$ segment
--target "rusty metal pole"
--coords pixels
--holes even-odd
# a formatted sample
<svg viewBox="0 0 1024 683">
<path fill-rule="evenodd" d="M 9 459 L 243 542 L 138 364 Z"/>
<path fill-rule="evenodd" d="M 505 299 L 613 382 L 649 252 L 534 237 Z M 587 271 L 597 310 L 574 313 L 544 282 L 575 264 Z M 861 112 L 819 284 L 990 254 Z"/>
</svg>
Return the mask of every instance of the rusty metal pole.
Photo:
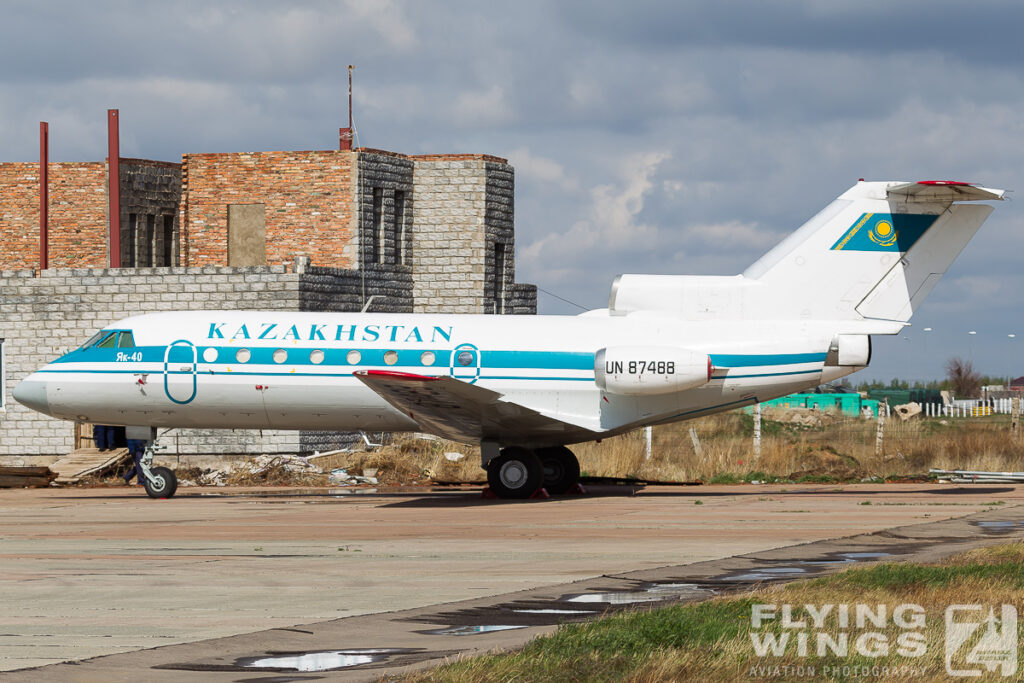
<svg viewBox="0 0 1024 683">
<path fill-rule="evenodd" d="M 109 109 L 108 114 L 108 195 L 109 205 L 108 209 L 109 217 L 109 268 L 121 268 L 120 230 L 119 139 L 118 109 Z"/>
<path fill-rule="evenodd" d="M 40 270 L 48 269 L 48 185 L 49 181 L 48 174 L 48 122 L 40 122 L 40 190 L 39 194 L 40 202 Z"/>
<path fill-rule="evenodd" d="M 339 150 L 344 151 L 351 151 L 353 148 L 354 133 L 352 119 L 352 73 L 354 66 L 349 64 L 348 69 L 348 128 L 339 128 Z"/>
</svg>

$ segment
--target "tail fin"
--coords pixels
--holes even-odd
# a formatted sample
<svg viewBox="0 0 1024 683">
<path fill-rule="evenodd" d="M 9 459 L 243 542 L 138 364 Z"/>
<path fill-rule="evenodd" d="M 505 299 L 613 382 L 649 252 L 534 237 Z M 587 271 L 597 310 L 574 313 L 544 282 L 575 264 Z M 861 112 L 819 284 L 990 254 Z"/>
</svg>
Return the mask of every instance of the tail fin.
<svg viewBox="0 0 1024 683">
<path fill-rule="evenodd" d="M 842 319 L 867 318 L 906 322 L 993 210 L 991 206 L 954 204 L 959 201 L 1000 200 L 1004 192 L 955 182 L 926 181 L 918 183 L 860 182 L 746 270 L 743 276 L 756 280 L 787 300 L 781 306 L 803 317 Z"/>
<path fill-rule="evenodd" d="M 956 202 L 1002 199 L 1005 192 L 957 182 L 925 181 L 917 183 L 859 182 L 753 264 L 740 276 L 729 277 L 621 275 L 613 286 L 609 308 L 612 316 L 643 310 L 668 311 L 687 319 L 801 319 L 907 321 L 993 210 L 989 205 L 964 205 Z"/>
</svg>

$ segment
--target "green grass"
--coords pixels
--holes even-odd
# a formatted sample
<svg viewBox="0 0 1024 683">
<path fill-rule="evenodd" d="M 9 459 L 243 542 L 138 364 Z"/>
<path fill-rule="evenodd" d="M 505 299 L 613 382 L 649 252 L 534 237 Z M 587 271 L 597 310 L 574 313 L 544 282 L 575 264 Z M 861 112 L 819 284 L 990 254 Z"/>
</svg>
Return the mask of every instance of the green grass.
<svg viewBox="0 0 1024 683">
<path fill-rule="evenodd" d="M 885 563 L 851 569 L 831 575 L 768 588 L 739 596 L 718 598 L 695 604 L 619 613 L 587 623 L 561 626 L 553 635 L 537 638 L 517 652 L 464 659 L 405 679 L 417 681 L 480 682 L 517 681 L 634 681 L 691 680 L 714 681 L 750 680 L 753 667 L 816 665 L 819 680 L 850 680 L 838 675 L 822 675 L 822 666 L 923 666 L 926 672 L 914 681 L 945 681 L 943 638 L 945 606 L 961 603 L 1020 603 L 1024 588 L 1024 544 L 1013 543 L 974 550 L 937 564 Z M 799 657 L 793 648 L 780 656 L 759 657 L 752 647 L 752 636 L 784 633 L 778 617 L 755 629 L 751 623 L 752 606 L 761 603 L 801 605 L 856 604 L 896 606 L 907 603 L 923 606 L 927 617 L 921 632 L 927 643 L 927 653 L 921 658 L 900 657 L 894 651 L 876 658 L 858 654 L 852 646 L 844 658 L 835 655 Z M 893 644 L 902 631 L 890 621 L 885 627 L 869 629 L 883 631 Z M 839 627 L 832 621 L 823 628 L 831 634 Z M 980 680 L 1008 680 L 987 674 Z M 801 680 L 783 675 L 772 680 Z"/>
</svg>

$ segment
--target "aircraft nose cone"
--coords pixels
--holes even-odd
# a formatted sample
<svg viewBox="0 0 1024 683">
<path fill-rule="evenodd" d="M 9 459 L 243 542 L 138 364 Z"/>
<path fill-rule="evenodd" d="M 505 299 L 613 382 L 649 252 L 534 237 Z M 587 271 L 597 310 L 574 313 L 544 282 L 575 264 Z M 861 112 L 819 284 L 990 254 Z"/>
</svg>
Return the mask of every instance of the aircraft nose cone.
<svg viewBox="0 0 1024 683">
<path fill-rule="evenodd" d="M 14 389 L 12 394 L 15 400 L 24 405 L 34 410 L 45 414 L 49 414 L 49 408 L 46 383 L 41 381 L 31 379 L 27 379 L 20 382 Z"/>
</svg>

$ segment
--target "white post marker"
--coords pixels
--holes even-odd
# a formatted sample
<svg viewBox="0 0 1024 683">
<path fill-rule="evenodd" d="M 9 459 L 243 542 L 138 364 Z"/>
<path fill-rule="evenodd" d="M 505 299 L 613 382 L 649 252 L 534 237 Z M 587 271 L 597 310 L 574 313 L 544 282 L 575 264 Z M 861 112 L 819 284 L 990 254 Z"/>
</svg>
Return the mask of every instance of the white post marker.
<svg viewBox="0 0 1024 683">
<path fill-rule="evenodd" d="M 876 455 L 881 455 L 883 451 L 883 444 L 885 419 L 888 409 L 887 399 L 884 399 L 879 405 L 876 438 Z"/>
<path fill-rule="evenodd" d="M 1021 408 L 1021 399 L 1015 396 L 1012 400 L 1011 432 L 1013 437 L 1019 439 L 1021 436 L 1020 424 Z"/>
<path fill-rule="evenodd" d="M 691 427 L 689 429 L 689 434 L 694 448 L 695 454 L 699 457 L 703 457 L 702 451 L 702 447 L 695 428 Z"/>
<path fill-rule="evenodd" d="M 761 403 L 756 403 L 753 407 L 753 453 L 755 458 L 759 459 L 761 455 Z"/>
</svg>

